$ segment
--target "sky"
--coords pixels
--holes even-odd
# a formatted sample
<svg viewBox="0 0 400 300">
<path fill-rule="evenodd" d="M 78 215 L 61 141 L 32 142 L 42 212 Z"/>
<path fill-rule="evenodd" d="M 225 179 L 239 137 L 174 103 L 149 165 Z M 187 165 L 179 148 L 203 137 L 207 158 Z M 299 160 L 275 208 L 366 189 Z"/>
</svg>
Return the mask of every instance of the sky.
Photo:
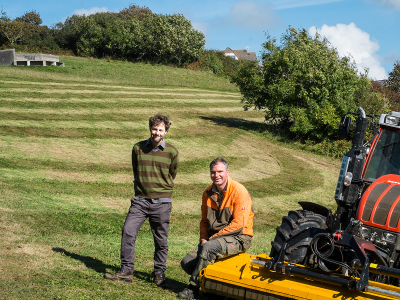
<svg viewBox="0 0 400 300">
<path fill-rule="evenodd" d="M 317 32 L 328 39 L 332 46 L 336 48 L 341 56 L 351 56 L 355 62 L 360 73 L 367 67 L 369 71 L 369 78 L 376 80 L 386 79 L 388 75 L 393 69 L 394 63 L 400 60 L 400 0 L 237 0 L 136 0 L 133 4 L 132 0 L 115 0 L 111 1 L 99 0 L 72 0 L 56 2 L 47 0 L 0 1 L 0 8 L 12 19 L 33 10 L 40 14 L 44 25 L 50 26 L 63 21 L 74 14 L 85 15 L 103 11 L 118 12 L 132 4 L 148 7 L 153 13 L 166 15 L 181 14 L 191 21 L 193 28 L 204 33 L 206 42 L 205 49 L 222 50 L 229 46 L 232 50 L 245 49 L 250 52 L 255 52 L 259 58 L 262 50 L 262 45 L 267 39 L 267 35 L 274 37 L 279 41 L 288 28 L 305 29 L 313 36 Z"/>
</svg>

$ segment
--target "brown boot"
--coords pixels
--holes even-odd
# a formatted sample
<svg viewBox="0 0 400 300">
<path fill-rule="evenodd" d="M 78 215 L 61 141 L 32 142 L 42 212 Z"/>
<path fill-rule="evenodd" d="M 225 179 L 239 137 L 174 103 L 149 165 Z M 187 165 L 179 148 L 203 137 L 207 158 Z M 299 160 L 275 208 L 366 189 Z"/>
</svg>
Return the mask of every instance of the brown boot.
<svg viewBox="0 0 400 300">
<path fill-rule="evenodd" d="M 116 274 L 112 274 L 106 273 L 104 276 L 104 278 L 111 280 L 121 280 L 130 283 L 132 283 L 133 277 L 133 272 L 123 272 L 120 270 L 115 273 Z"/>
<path fill-rule="evenodd" d="M 189 284 L 185 289 L 178 293 L 178 297 L 182 299 L 198 299 L 199 295 L 199 288 Z"/>
<path fill-rule="evenodd" d="M 163 288 L 167 288 L 167 286 L 164 272 L 158 273 L 153 272 L 152 274 L 151 274 L 153 278 L 153 282 L 159 287 Z"/>
</svg>

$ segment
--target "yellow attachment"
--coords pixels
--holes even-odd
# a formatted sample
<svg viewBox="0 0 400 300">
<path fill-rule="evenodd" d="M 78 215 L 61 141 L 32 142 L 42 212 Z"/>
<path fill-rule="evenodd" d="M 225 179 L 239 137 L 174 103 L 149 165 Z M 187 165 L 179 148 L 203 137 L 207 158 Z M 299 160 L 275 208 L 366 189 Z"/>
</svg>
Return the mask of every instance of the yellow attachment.
<svg viewBox="0 0 400 300">
<path fill-rule="evenodd" d="M 378 294 L 370 291 L 364 293 L 344 287 L 332 284 L 290 275 L 290 276 L 271 271 L 264 267 L 257 264 L 251 263 L 252 259 L 267 261 L 273 260 L 265 254 L 259 255 L 251 255 L 243 253 L 238 255 L 220 260 L 204 269 L 200 273 L 200 284 L 203 292 L 225 296 L 235 299 L 273 300 L 277 299 L 281 300 L 286 299 L 313 299 L 317 300 L 328 299 L 352 300 L 371 299 L 399 299 L 399 298 L 387 295 Z M 378 288 L 395 292 L 400 293 L 400 288 L 375 282 L 370 281 L 368 285 Z M 305 266 L 297 265 L 300 268 Z"/>
</svg>

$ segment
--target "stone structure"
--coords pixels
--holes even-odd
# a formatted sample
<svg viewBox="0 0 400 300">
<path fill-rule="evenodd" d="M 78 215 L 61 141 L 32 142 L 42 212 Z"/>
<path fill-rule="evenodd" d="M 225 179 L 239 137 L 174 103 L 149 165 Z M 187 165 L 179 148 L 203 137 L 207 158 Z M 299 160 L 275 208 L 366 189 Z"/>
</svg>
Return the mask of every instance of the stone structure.
<svg viewBox="0 0 400 300">
<path fill-rule="evenodd" d="M 14 63 L 15 49 L 11 49 L 7 50 L 0 50 L 0 65 L 11 65 Z"/>
<path fill-rule="evenodd" d="M 15 54 L 15 49 L 11 49 L 7 50 L 0 50 L 0 65 L 8 65 L 29 66 L 33 65 L 48 66 L 59 66 L 63 67 L 66 65 L 62 62 L 59 62 L 59 57 L 51 54 Z"/>
</svg>

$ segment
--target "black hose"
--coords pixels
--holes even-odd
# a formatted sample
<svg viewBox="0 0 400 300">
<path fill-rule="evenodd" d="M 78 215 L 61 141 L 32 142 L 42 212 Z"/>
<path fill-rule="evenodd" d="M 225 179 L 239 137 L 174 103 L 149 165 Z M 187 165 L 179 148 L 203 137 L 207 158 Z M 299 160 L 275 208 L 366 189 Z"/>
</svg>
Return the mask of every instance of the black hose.
<svg viewBox="0 0 400 300">
<path fill-rule="evenodd" d="M 334 264 L 338 265 L 343 268 L 347 269 L 351 274 L 351 276 L 356 277 L 356 276 L 355 272 L 351 269 L 351 267 L 344 263 L 327 258 L 333 253 L 334 249 L 334 241 L 330 235 L 330 234 L 325 233 L 321 233 L 316 235 L 315 235 L 311 242 L 311 249 L 314 255 L 316 255 L 320 260 L 318 261 L 318 265 L 319 265 L 321 269 L 327 272 L 334 272 L 330 270 L 326 267 L 327 266 L 320 264 L 321 260 Z M 328 245 L 330 245 L 330 249 L 326 251 L 323 253 L 319 252 L 318 247 L 318 242 L 322 237 L 327 239 L 328 241 Z"/>
</svg>

